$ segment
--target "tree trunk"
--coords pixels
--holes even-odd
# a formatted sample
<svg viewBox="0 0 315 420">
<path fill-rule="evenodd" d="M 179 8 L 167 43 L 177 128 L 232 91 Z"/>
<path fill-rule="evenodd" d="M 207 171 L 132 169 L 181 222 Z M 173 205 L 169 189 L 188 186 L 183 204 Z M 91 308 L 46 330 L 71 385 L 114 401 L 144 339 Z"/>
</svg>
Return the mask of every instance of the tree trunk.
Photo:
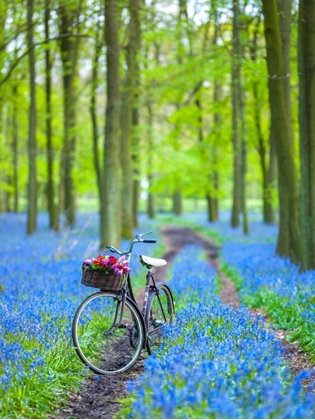
<svg viewBox="0 0 315 420">
<path fill-rule="evenodd" d="M 284 74 L 289 77 L 283 79 L 284 84 L 285 100 L 287 110 L 287 114 L 288 122 L 290 128 L 289 132 L 290 136 L 291 147 L 293 147 L 292 113 L 291 88 L 290 78 L 291 74 L 291 58 L 290 54 L 291 48 L 291 23 L 292 19 L 291 15 L 292 11 L 292 0 L 277 0 L 280 33 L 282 49 L 283 57 Z"/>
<path fill-rule="evenodd" d="M 285 104 L 287 113 L 287 118 L 289 129 L 288 133 L 289 137 L 289 147 L 293 147 L 293 138 L 291 118 L 291 99 L 290 76 L 290 49 L 291 27 L 291 14 L 292 0 L 277 0 L 280 33 L 283 62 L 283 73 L 285 76 L 283 79 Z M 288 207 L 280 205 L 279 236 L 278 244 L 284 244 L 289 243 L 289 236 L 288 227 L 290 215 L 288 213 Z M 282 184 L 287 182 L 280 172 L 278 174 L 278 181 L 280 202 L 285 203 L 289 199 L 286 195 L 286 187 Z M 279 248 L 279 253 L 281 253 L 282 245 Z"/>
<path fill-rule="evenodd" d="M 35 52 L 33 46 L 33 35 L 34 29 L 33 22 L 34 4 L 33 0 L 27 0 L 27 42 L 29 50 L 29 65 L 30 95 L 29 118 L 28 150 L 29 160 L 28 189 L 27 199 L 28 197 L 27 213 L 27 234 L 31 234 L 36 230 L 37 224 L 37 178 L 36 157 L 37 153 L 36 130 L 36 93 L 35 80 L 36 76 L 35 71 Z"/>
<path fill-rule="evenodd" d="M 173 196 L 173 213 L 178 216 L 181 215 L 182 215 L 183 211 L 182 200 L 182 194 L 180 189 L 179 189 L 177 190 L 176 190 Z"/>
<path fill-rule="evenodd" d="M 215 222 L 219 220 L 219 203 L 218 199 L 219 185 L 219 175 L 217 167 L 218 161 L 218 146 L 216 142 L 211 147 L 210 161 L 211 171 L 210 180 L 209 178 L 211 192 L 207 194 L 206 198 L 207 202 L 207 206 L 208 220 L 211 222 Z M 219 27 L 217 15 L 217 10 L 218 6 L 216 0 L 211 0 L 211 10 L 213 17 L 214 25 L 213 44 L 213 48 L 217 48 L 219 36 Z M 213 91 L 213 103 L 218 106 L 222 99 L 222 85 L 215 77 Z M 221 112 L 215 111 L 213 118 L 213 130 L 216 136 L 220 135 L 222 120 Z M 205 49 L 206 36 L 204 39 L 204 51 Z"/>
<path fill-rule="evenodd" d="M 300 0 L 299 11 L 298 61 L 299 79 L 299 114 L 300 136 L 301 187 L 301 201 L 300 205 L 301 213 L 302 261 L 302 270 L 315 269 L 315 194 L 314 190 L 315 180 L 315 93 L 315 77 L 314 73 L 315 63 L 315 28 L 314 23 L 315 9 L 315 5 L 314 1 L 308 0 Z"/>
<path fill-rule="evenodd" d="M 268 205 L 268 185 L 267 162 L 267 151 L 266 142 L 263 136 L 262 124 L 261 119 L 261 107 L 259 95 L 259 85 L 260 83 L 258 79 L 254 78 L 252 85 L 252 89 L 254 101 L 254 105 L 253 114 L 255 125 L 257 140 L 257 149 L 260 163 L 262 179 L 262 190 L 263 212 L 263 219 L 265 223 L 267 219 Z M 251 58 L 254 63 L 258 62 L 257 61 L 257 57 L 258 41 L 259 29 L 261 21 L 260 15 L 256 20 L 253 33 L 253 37 L 250 48 Z"/>
<path fill-rule="evenodd" d="M 64 140 L 61 163 L 61 167 L 63 171 L 61 178 L 64 182 L 64 209 L 67 225 L 72 227 L 75 223 L 75 185 L 72 172 L 74 164 L 74 158 L 76 138 L 75 130 L 76 120 L 76 110 L 75 81 L 77 68 L 79 41 L 78 37 L 63 36 L 60 41 L 61 55 L 63 69 L 64 111 Z M 82 6 L 82 0 L 80 0 L 76 9 L 71 8 L 62 2 L 60 3 L 58 12 L 59 14 L 59 27 L 60 35 L 72 33 L 78 36 L 79 26 L 79 17 Z"/>
<path fill-rule="evenodd" d="M 155 216 L 155 203 L 154 196 L 151 191 L 152 186 L 153 182 L 153 177 L 154 177 L 152 168 L 153 164 L 152 153 L 154 148 L 153 133 L 153 121 L 152 100 L 150 96 L 148 96 L 147 103 L 148 120 L 147 127 L 147 155 L 148 177 L 148 192 L 147 211 L 148 217 L 152 220 Z"/>
<path fill-rule="evenodd" d="M 14 191 L 13 210 L 14 212 L 18 212 L 19 202 L 18 174 L 18 163 L 19 165 L 18 156 L 18 150 L 19 144 L 18 137 L 18 112 L 15 100 L 14 102 L 12 120 L 12 145 L 13 167 L 13 187 Z M 13 97 L 17 99 L 18 92 L 18 88 L 17 84 L 14 84 L 13 89 Z"/>
<path fill-rule="evenodd" d="M 208 220 L 212 222 L 215 222 L 219 220 L 219 205 L 218 201 L 219 179 L 219 174 L 217 169 L 218 159 L 218 149 L 217 144 L 211 145 L 211 163 L 210 161 L 211 169 L 210 183 L 211 185 L 211 193 L 207 194 Z M 214 103 L 217 104 L 221 101 L 222 86 L 216 81 L 214 83 L 214 93 L 213 95 Z M 218 134 L 220 131 L 222 120 L 220 113 L 216 112 L 214 114 L 214 132 Z"/>
<path fill-rule="evenodd" d="M 131 148 L 132 136 L 133 114 L 135 95 L 135 89 L 137 77 L 137 54 L 139 46 L 139 7 L 138 0 L 129 0 L 130 19 L 129 26 L 129 41 L 126 50 L 126 54 L 127 68 L 121 104 L 121 149 L 122 183 L 122 229 L 121 233 L 124 238 L 131 238 L 133 235 L 133 230 L 134 210 L 133 203 L 134 193 L 133 189 L 134 185 L 132 165 L 132 155 Z"/>
<path fill-rule="evenodd" d="M 95 52 L 92 64 L 91 96 L 90 97 L 90 111 L 92 126 L 93 150 L 94 165 L 96 173 L 98 191 L 100 202 L 103 190 L 102 185 L 102 169 L 99 154 L 99 149 L 98 145 L 99 139 L 99 132 L 97 114 L 97 99 L 98 77 L 98 71 L 99 61 L 102 51 L 102 45 L 99 41 L 100 28 L 98 25 L 95 40 Z"/>
<path fill-rule="evenodd" d="M 298 182 L 291 145 L 291 138 L 285 98 L 285 90 L 283 81 L 286 76 L 284 72 L 283 58 L 278 17 L 278 13 L 276 0 L 263 0 L 264 23 L 267 52 L 267 57 L 269 98 L 271 111 L 271 129 L 274 137 L 279 173 L 279 179 L 280 221 L 283 216 L 283 210 L 287 211 L 288 216 L 285 220 L 286 224 L 284 232 L 288 240 L 284 241 L 279 232 L 277 247 L 277 253 L 290 258 L 295 262 L 299 261 L 301 256 L 301 240 L 298 209 L 299 199 Z"/>
<path fill-rule="evenodd" d="M 54 153 L 52 141 L 52 115 L 51 92 L 52 88 L 51 73 L 52 63 L 50 50 L 48 47 L 45 51 L 45 79 L 46 89 L 45 93 L 46 97 L 46 132 L 47 164 L 47 197 L 49 220 L 49 227 L 57 230 L 57 209 L 55 201 L 54 175 L 53 171 Z M 45 17 L 45 36 L 48 40 L 50 36 L 49 30 L 50 18 L 50 0 L 46 0 Z"/>
<path fill-rule="evenodd" d="M 232 137 L 234 157 L 233 160 L 233 202 L 232 211 L 231 226 L 235 227 L 239 226 L 239 215 L 241 211 L 242 184 L 241 180 L 242 174 L 242 164 L 241 160 L 242 156 L 242 150 L 240 134 L 241 134 L 241 100 L 240 96 L 241 92 L 241 67 L 240 34 L 239 11 L 239 7 L 238 2 L 233 2 L 233 47 L 232 70 Z"/>
<path fill-rule="evenodd" d="M 277 223 L 277 211 L 273 202 L 273 196 L 276 192 L 277 184 L 277 160 L 275 151 L 275 147 L 273 137 L 271 131 L 269 142 L 269 165 L 267 175 L 267 189 L 265 193 L 267 197 L 266 202 L 266 215 L 265 220 L 264 218 L 265 223 L 273 224 Z"/>
<path fill-rule="evenodd" d="M 137 93 L 135 96 L 135 103 L 133 108 L 132 127 L 132 142 L 133 148 L 132 161 L 134 166 L 133 171 L 133 206 L 133 226 L 138 228 L 138 214 L 139 208 L 140 186 L 140 173 L 139 150 L 140 146 L 139 129 L 140 118 L 139 111 L 139 96 Z M 139 82 L 137 77 L 136 83 L 139 89 Z"/>
<path fill-rule="evenodd" d="M 140 192 L 140 179 L 141 179 L 139 154 L 140 150 L 140 134 L 139 130 L 140 120 L 140 80 L 140 69 L 138 56 L 141 49 L 141 20 L 139 17 L 139 2 L 137 1 L 137 7 L 134 11 L 133 28 L 134 37 L 133 35 L 135 62 L 135 84 L 134 99 L 132 115 L 132 147 L 133 179 L 134 177 L 133 186 L 133 226 L 138 228 L 138 215 Z"/>
<path fill-rule="evenodd" d="M 3 151 L 5 147 L 5 139 L 3 135 L 3 122 L 2 124 L 3 116 L 3 107 L 4 103 L 2 90 L 4 86 L 1 86 L 0 89 L 0 167 L 2 166 L 2 162 L 4 162 L 5 158 L 3 155 Z M 8 6 L 8 2 L 3 2 L 0 15 L 0 50 L 3 51 L 5 42 L 5 26 L 7 15 Z M 0 188 L 0 213 L 5 212 L 5 194 L 4 190 Z M 0 170 L 0 185 L 5 183 L 4 172 Z M 3 69 L 4 65 L 4 55 L 0 54 L 0 68 Z"/>
<path fill-rule="evenodd" d="M 104 152 L 104 210 L 101 214 L 101 249 L 107 244 L 118 246 L 120 239 L 120 189 L 119 175 L 120 165 L 119 128 L 120 89 L 119 74 L 119 51 L 118 24 L 118 7 L 117 0 L 105 0 L 105 41 L 107 48 L 106 52 L 107 74 L 107 95 L 106 118 Z"/>
</svg>

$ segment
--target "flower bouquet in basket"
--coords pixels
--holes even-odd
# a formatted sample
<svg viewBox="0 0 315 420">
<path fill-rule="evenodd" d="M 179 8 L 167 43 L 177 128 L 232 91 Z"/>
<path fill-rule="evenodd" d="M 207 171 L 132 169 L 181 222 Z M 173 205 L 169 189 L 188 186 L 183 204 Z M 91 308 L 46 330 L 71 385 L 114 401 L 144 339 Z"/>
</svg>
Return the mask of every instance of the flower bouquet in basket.
<svg viewBox="0 0 315 420">
<path fill-rule="evenodd" d="M 123 283 L 124 274 L 129 272 L 131 269 L 129 265 L 129 261 L 123 256 L 119 258 L 112 256 L 105 256 L 99 255 L 98 257 L 84 260 L 82 268 L 82 277 L 81 281 L 84 285 L 98 288 L 102 290 L 107 290 L 116 291 L 121 289 Z"/>
</svg>

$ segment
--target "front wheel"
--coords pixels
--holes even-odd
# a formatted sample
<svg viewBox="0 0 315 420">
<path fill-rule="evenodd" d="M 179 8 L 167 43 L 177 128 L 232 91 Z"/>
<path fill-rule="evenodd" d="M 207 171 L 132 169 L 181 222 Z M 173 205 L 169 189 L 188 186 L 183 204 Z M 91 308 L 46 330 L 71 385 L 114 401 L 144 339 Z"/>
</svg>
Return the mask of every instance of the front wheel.
<svg viewBox="0 0 315 420">
<path fill-rule="evenodd" d="M 152 353 L 152 349 L 156 346 L 161 346 L 163 341 L 163 327 L 168 324 L 171 324 L 174 320 L 174 304 L 172 294 L 168 286 L 163 283 L 156 283 L 156 289 L 152 289 L 149 294 L 146 316 L 147 334 L 147 350 L 150 355 Z"/>
<path fill-rule="evenodd" d="M 74 317 L 72 327 L 72 336 L 74 345 L 77 353 L 80 358 L 89 368 L 98 373 L 103 374 L 113 374 L 123 372 L 132 367 L 139 357 L 145 339 L 143 321 L 141 315 L 133 303 L 127 298 L 123 308 L 120 296 L 114 293 L 98 292 L 85 299 L 78 308 Z"/>
</svg>

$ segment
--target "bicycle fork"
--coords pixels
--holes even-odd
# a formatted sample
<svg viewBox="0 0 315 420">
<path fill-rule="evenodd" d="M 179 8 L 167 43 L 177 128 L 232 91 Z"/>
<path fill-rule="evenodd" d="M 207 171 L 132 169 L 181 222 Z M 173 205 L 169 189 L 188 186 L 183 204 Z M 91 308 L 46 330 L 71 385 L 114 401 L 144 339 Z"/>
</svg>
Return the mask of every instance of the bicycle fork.
<svg viewBox="0 0 315 420">
<path fill-rule="evenodd" d="M 117 303 L 115 311 L 114 320 L 113 324 L 112 325 L 109 329 L 109 330 L 104 333 L 104 335 L 108 335 L 110 334 L 118 328 L 124 328 L 128 327 L 126 325 L 121 323 L 126 300 L 126 292 L 125 289 L 120 299 L 118 298 L 119 303 Z M 120 315 L 119 313 L 120 310 Z"/>
</svg>

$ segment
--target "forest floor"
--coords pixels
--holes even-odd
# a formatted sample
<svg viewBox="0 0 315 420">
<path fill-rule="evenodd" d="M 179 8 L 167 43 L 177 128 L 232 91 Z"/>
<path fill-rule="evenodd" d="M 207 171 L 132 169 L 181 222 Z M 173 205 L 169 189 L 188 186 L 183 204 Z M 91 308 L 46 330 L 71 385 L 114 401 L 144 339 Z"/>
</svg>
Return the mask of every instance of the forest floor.
<svg viewBox="0 0 315 420">
<path fill-rule="evenodd" d="M 133 380 L 139 376 L 143 370 L 143 365 L 146 355 L 144 354 L 133 367 L 130 371 L 122 374 L 111 376 L 104 376 L 92 375 L 88 377 L 82 390 L 78 393 L 70 393 L 67 407 L 60 407 L 55 415 L 49 418 L 61 418 L 108 419 L 113 418 L 119 410 L 121 405 L 118 400 L 124 397 L 128 394 L 126 388 L 126 383 Z M 161 232 L 167 248 L 162 258 L 170 262 L 184 246 L 191 245 L 197 245 L 203 248 L 207 255 L 208 262 L 218 270 L 218 274 L 221 280 L 222 289 L 221 287 L 220 297 L 223 303 L 237 308 L 240 304 L 237 291 L 232 281 L 219 271 L 218 258 L 219 248 L 212 243 L 209 239 L 187 227 L 171 226 L 165 226 Z M 304 352 L 300 349 L 297 343 L 289 343 L 286 339 L 287 331 L 277 330 L 274 332 L 277 339 L 281 340 L 285 350 L 285 358 L 292 370 L 293 375 L 298 375 L 301 371 L 314 369 L 315 367 Z M 156 281 L 160 281 L 165 278 L 166 270 L 166 266 L 155 271 L 155 277 Z M 265 318 L 263 313 L 259 310 L 253 310 L 252 312 Z M 142 297 L 141 294 L 137 296 L 137 300 L 141 302 Z M 315 379 L 313 376 L 305 385 L 307 385 Z M 268 321 L 266 318 L 266 328 L 268 328 Z"/>
</svg>

